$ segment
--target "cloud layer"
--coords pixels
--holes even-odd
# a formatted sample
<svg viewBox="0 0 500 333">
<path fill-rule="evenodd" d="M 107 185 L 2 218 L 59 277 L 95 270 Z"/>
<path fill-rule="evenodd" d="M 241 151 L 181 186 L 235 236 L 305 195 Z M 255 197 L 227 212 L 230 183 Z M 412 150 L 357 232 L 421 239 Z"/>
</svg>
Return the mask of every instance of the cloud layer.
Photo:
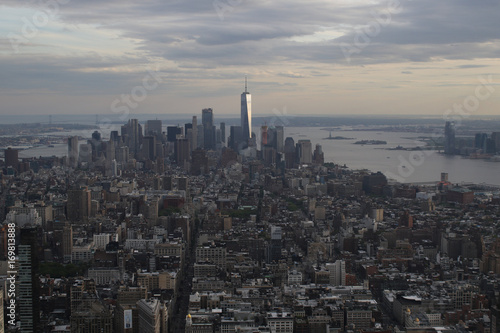
<svg viewBox="0 0 500 333">
<path fill-rule="evenodd" d="M 56 106 L 58 98 L 64 96 L 112 97 L 130 91 L 152 68 L 161 73 L 164 83 L 154 94 L 170 98 L 178 113 L 183 104 L 194 108 L 202 104 L 202 97 L 208 103 L 215 103 L 225 113 L 232 113 L 235 106 L 227 106 L 230 97 L 240 93 L 243 74 L 249 74 L 253 94 L 261 95 L 262 114 L 282 104 L 311 105 L 303 100 L 314 97 L 318 113 L 331 113 L 332 91 L 338 91 L 343 108 L 360 113 L 383 113 L 399 111 L 378 108 L 368 111 L 365 105 L 377 105 L 384 97 L 384 89 L 402 88 L 407 95 L 431 92 L 429 86 L 448 86 L 457 83 L 474 88 L 478 76 L 498 73 L 497 58 L 500 53 L 498 15 L 500 3 L 492 0 L 477 2 L 462 0 L 407 0 L 373 1 L 349 0 L 275 1 L 259 0 L 170 1 L 68 0 L 28 1 L 6 0 L 2 2 L 2 12 L 6 19 L 0 25 L 0 68 L 3 78 L 0 85 L 8 103 L 0 109 L 0 114 L 7 114 L 16 108 L 29 113 L 29 104 L 15 103 L 15 96 L 28 95 L 35 99 L 49 94 L 53 99 L 32 112 L 48 112 Z M 464 90 L 446 90 L 446 97 L 429 96 L 429 105 L 437 102 L 436 110 L 468 92 Z M 358 98 L 348 100 L 344 91 L 363 91 L 362 98 L 377 99 L 360 102 Z M 147 113 L 161 107 L 149 101 Z M 403 105 L 403 99 L 394 102 L 394 109 Z M 64 107 L 56 112 L 73 112 Z M 393 99 L 392 92 L 387 92 L 387 100 Z M 484 113 L 491 113 L 496 110 L 488 108 Z M 186 99 L 198 99 L 195 104 Z"/>
</svg>

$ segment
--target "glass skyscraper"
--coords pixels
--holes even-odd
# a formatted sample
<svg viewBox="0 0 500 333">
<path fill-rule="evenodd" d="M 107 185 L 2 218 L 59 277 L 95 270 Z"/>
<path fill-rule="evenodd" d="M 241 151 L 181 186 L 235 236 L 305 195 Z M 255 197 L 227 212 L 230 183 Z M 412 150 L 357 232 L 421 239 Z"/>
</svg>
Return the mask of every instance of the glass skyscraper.
<svg viewBox="0 0 500 333">
<path fill-rule="evenodd" d="M 251 136 L 252 132 L 251 115 L 251 94 L 247 90 L 247 82 L 245 77 L 245 91 L 241 95 L 241 118 L 242 138 L 243 142 L 247 143 Z"/>
</svg>

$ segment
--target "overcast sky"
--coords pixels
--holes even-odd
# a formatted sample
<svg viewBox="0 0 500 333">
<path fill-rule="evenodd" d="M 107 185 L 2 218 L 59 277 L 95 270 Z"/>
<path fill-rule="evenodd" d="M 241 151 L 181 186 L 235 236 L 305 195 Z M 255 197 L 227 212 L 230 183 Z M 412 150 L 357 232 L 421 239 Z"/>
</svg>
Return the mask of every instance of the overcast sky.
<svg viewBox="0 0 500 333">
<path fill-rule="evenodd" d="M 455 104 L 472 103 L 473 114 L 500 114 L 500 19 L 500 2 L 491 0 L 392 0 L 388 1 L 342 0 L 181 0 L 129 0 L 2 0 L 0 7 L 0 114 L 111 114 L 127 108 L 133 113 L 172 113 L 199 114 L 204 107 L 213 107 L 215 114 L 238 115 L 240 106 L 240 95 L 244 88 L 244 76 L 248 75 L 248 90 L 252 93 L 253 113 L 266 115 L 275 113 L 300 114 L 365 114 L 442 115 Z M 475 99 L 481 79 L 493 81 L 487 88 L 479 89 L 480 98 Z"/>
</svg>

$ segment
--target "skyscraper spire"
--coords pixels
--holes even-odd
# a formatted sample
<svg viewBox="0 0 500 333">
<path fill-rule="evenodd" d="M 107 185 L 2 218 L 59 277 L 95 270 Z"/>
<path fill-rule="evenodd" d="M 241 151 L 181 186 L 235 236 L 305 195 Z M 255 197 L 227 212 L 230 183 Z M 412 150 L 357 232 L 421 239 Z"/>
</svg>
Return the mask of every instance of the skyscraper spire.
<svg viewBox="0 0 500 333">
<path fill-rule="evenodd" d="M 247 93 L 247 75 L 245 75 L 245 93 Z"/>
</svg>

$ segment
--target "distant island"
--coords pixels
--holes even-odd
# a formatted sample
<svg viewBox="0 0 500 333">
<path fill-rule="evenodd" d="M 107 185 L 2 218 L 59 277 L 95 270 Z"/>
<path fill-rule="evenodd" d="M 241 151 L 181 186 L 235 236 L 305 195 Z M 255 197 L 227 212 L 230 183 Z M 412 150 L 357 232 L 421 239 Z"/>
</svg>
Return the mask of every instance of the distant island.
<svg viewBox="0 0 500 333">
<path fill-rule="evenodd" d="M 362 140 L 354 143 L 354 144 L 365 145 L 383 145 L 387 144 L 387 141 L 379 140 Z"/>
</svg>

